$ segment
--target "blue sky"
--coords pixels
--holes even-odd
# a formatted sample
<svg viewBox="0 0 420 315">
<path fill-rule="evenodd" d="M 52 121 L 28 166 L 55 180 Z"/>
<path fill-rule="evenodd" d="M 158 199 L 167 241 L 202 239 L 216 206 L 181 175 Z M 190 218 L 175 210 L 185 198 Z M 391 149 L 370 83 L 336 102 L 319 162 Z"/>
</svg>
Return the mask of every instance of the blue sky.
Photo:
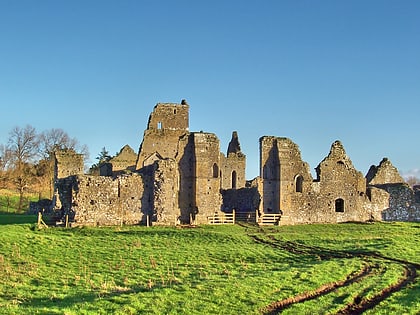
<svg viewBox="0 0 420 315">
<path fill-rule="evenodd" d="M 247 178 L 251 179 L 259 174 L 259 138 L 264 135 L 287 137 L 299 145 L 303 158 L 313 170 L 328 153 L 334 140 L 340 140 L 356 168 L 365 174 L 371 165 L 378 165 L 383 157 L 388 157 L 402 174 L 414 174 L 420 178 L 420 124 L 420 1 L 401 0 L 303 1 L 233 1 L 103 1 L 48 1 L 0 0 L 0 107 L 2 111 L 0 130 L 0 144 L 6 144 L 10 130 L 16 126 L 33 125 L 39 132 L 59 127 L 89 147 L 91 163 L 103 148 L 114 154 L 127 143 L 137 151 L 150 113 L 157 102 L 179 102 L 185 98 L 190 106 L 190 130 L 213 132 L 219 136 L 222 152 L 226 152 L 232 131 L 237 130 L 243 153 L 247 154 Z"/>
</svg>

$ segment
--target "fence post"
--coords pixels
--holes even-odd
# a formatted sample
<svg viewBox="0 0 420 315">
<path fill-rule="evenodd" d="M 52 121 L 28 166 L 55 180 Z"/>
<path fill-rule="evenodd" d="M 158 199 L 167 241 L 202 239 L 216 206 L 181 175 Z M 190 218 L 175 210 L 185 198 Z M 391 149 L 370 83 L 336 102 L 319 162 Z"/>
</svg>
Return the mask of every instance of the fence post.
<svg viewBox="0 0 420 315">
<path fill-rule="evenodd" d="M 42 227 L 41 226 L 41 224 L 46 228 L 48 228 L 48 225 L 43 221 L 41 212 L 38 212 L 38 228 Z"/>
<path fill-rule="evenodd" d="M 146 215 L 146 219 L 147 227 L 151 226 L 150 225 L 150 222 L 149 215 Z"/>
<path fill-rule="evenodd" d="M 235 224 L 235 210 L 233 210 L 233 219 L 232 217 L 233 221 L 232 219 L 232 224 Z"/>
<path fill-rule="evenodd" d="M 69 216 L 70 215 L 66 214 L 65 219 L 65 227 L 68 228 L 69 222 Z"/>
</svg>

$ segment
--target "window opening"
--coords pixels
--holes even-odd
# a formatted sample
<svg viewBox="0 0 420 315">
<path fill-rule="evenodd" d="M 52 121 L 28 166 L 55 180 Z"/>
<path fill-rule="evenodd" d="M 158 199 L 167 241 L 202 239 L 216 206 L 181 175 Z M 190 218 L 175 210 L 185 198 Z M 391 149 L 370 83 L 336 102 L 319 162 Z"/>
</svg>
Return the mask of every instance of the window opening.
<svg viewBox="0 0 420 315">
<path fill-rule="evenodd" d="M 296 192 L 302 193 L 303 191 L 303 176 L 299 175 L 296 178 L 295 182 L 295 186 Z"/>
<path fill-rule="evenodd" d="M 219 169 L 217 164 L 215 162 L 213 165 L 213 178 L 218 178 L 219 173 Z"/>
<path fill-rule="evenodd" d="M 233 171 L 232 174 L 232 189 L 236 189 L 237 183 L 237 175 L 236 171 Z"/>
<path fill-rule="evenodd" d="M 335 200 L 335 212 L 344 212 L 344 200 L 340 198 Z"/>
</svg>

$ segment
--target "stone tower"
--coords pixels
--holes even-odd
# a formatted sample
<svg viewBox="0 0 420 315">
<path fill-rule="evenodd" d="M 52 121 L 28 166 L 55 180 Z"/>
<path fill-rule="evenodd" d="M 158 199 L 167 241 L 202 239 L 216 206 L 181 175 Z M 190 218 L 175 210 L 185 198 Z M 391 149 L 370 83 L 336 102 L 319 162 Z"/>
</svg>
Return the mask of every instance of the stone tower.
<svg viewBox="0 0 420 315">
<path fill-rule="evenodd" d="M 231 140 L 229 143 L 226 157 L 222 154 L 220 154 L 221 158 L 221 188 L 226 190 L 227 189 L 239 189 L 245 187 L 246 177 L 245 178 L 246 162 L 246 157 L 241 151 L 238 135 L 236 131 L 233 131 Z"/>
<path fill-rule="evenodd" d="M 178 142 L 180 137 L 188 133 L 189 127 L 189 106 L 185 101 L 180 104 L 170 103 L 158 103 L 149 117 L 148 126 L 144 133 L 143 141 L 140 147 L 135 169 L 138 170 L 148 165 L 152 165 L 154 161 L 164 158 L 175 158 L 178 151 Z"/>
<path fill-rule="evenodd" d="M 206 218 L 216 212 L 221 210 L 222 200 L 220 192 L 220 174 L 219 170 L 220 166 L 220 144 L 218 139 L 215 134 L 199 132 L 192 134 L 193 138 L 194 155 L 193 157 L 194 177 L 193 181 L 194 193 L 194 199 L 193 206 L 196 212 L 198 210 L 198 223 L 204 223 L 208 220 Z"/>
</svg>

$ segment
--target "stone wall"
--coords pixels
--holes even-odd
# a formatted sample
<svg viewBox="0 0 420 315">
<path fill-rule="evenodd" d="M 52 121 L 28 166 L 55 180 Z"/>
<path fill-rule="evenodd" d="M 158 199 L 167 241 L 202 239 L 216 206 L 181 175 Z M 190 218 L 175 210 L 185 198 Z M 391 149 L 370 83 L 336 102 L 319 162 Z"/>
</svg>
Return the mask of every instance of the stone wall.
<svg viewBox="0 0 420 315">
<path fill-rule="evenodd" d="M 383 215 L 381 214 L 389 208 L 389 193 L 382 189 L 371 186 L 367 188 L 366 194 L 370 202 L 366 202 L 364 205 L 365 211 L 369 216 L 369 220 L 376 221 L 383 221 Z"/>
<path fill-rule="evenodd" d="M 152 221 L 157 224 L 170 225 L 174 225 L 180 222 L 180 216 L 181 214 L 179 206 L 179 175 L 177 162 L 173 159 L 166 159 L 155 162 L 154 167 L 154 202 L 153 217 Z"/>
<path fill-rule="evenodd" d="M 49 199 L 43 199 L 36 201 L 32 201 L 29 203 L 29 207 L 28 214 L 38 214 L 39 212 L 42 213 L 51 213 L 52 211 L 52 206 L 53 208 L 52 201 Z"/>
<path fill-rule="evenodd" d="M 260 138 L 260 176 L 262 180 L 262 185 L 261 189 L 262 195 L 262 203 L 261 205 L 262 213 L 280 213 L 280 166 L 278 146 L 278 137 L 265 136 Z"/>
<path fill-rule="evenodd" d="M 299 147 L 289 139 L 276 137 L 262 137 L 260 140 L 263 201 L 263 206 L 262 210 L 264 213 L 279 212 L 283 214 L 282 224 L 322 223 L 332 223 L 350 221 L 362 221 L 370 219 L 370 213 L 366 211 L 365 203 L 369 202 L 366 193 L 366 182 L 362 174 L 354 168 L 341 143 L 337 141 L 332 144 L 329 154 L 316 168 L 317 177 L 314 181 L 309 170 L 309 165 L 301 159 Z"/>
<path fill-rule="evenodd" d="M 109 162 L 112 166 L 112 172 L 115 174 L 127 170 L 134 171 L 135 169 L 137 159 L 137 155 L 134 151 L 129 145 L 125 145 L 116 156 L 109 161 Z"/>
<path fill-rule="evenodd" d="M 371 189 L 379 189 L 387 193 L 388 206 L 381 213 L 381 219 L 385 221 L 420 221 L 420 204 L 415 192 L 403 179 L 400 175 L 396 167 L 394 167 L 389 159 L 384 158 L 378 166 L 372 165 L 369 170 L 367 176 L 368 184 Z"/>
<path fill-rule="evenodd" d="M 178 151 L 178 146 L 179 138 L 187 133 L 188 133 L 189 115 L 189 106 L 185 104 L 159 103 L 155 107 L 149 118 L 148 126 L 144 133 L 143 141 L 140 147 L 136 165 L 136 170 L 139 170 L 146 166 L 153 164 L 154 161 L 164 158 L 176 158 Z"/>
<path fill-rule="evenodd" d="M 374 165 L 371 166 L 366 176 L 367 183 L 370 185 L 384 184 L 405 183 L 404 179 L 400 175 L 396 167 L 393 166 L 391 162 L 388 158 L 383 158 L 378 166 Z"/>
<path fill-rule="evenodd" d="M 196 170 L 194 166 L 194 136 L 191 134 L 185 134 L 180 138 L 179 143 L 178 160 L 180 181 L 178 194 L 179 202 L 179 206 L 181 213 L 181 223 L 190 223 L 191 215 L 197 213 L 197 209 L 195 203 L 195 178 Z"/>
<path fill-rule="evenodd" d="M 234 210 L 238 213 L 242 212 L 243 213 L 253 212 L 258 211 L 261 200 L 261 196 L 258 190 L 258 187 L 246 187 L 238 189 L 232 189 L 222 190 L 221 192 L 223 200 L 222 209 L 223 212 L 230 213 Z"/>
<path fill-rule="evenodd" d="M 416 202 L 416 197 L 414 192 L 412 188 L 407 184 L 385 184 L 375 186 L 384 190 L 389 193 L 389 208 L 382 212 L 382 220 L 387 221 L 420 221 L 420 203 Z"/>
<path fill-rule="evenodd" d="M 194 145 L 194 152 L 193 163 L 195 171 L 194 186 L 194 201 L 193 206 L 196 212 L 195 221 L 198 223 L 207 223 L 207 216 L 209 216 L 216 212 L 221 210 L 222 200 L 220 192 L 220 181 L 219 172 L 214 170 L 220 168 L 220 156 L 219 141 L 215 134 L 199 132 L 197 133 L 193 133 Z"/>
<path fill-rule="evenodd" d="M 68 177 L 59 181 L 60 190 L 60 199 L 62 207 L 63 215 L 69 214 L 72 226 L 83 225 L 109 225 L 132 224 L 138 224 L 143 220 L 142 207 L 143 181 L 141 176 L 135 174 L 127 176 L 123 176 L 116 178 L 101 176 L 91 176 L 85 175 Z"/>
<path fill-rule="evenodd" d="M 69 150 L 55 153 L 55 179 L 54 210 L 62 216 L 69 215 L 73 225 L 96 225 L 145 224 L 148 217 L 150 223 L 169 225 L 179 223 L 207 223 L 207 217 L 218 211 L 254 212 L 258 209 L 259 213 L 282 213 L 281 224 L 332 223 L 350 221 L 389 220 L 420 221 L 419 208 L 420 190 L 413 191 L 404 181 L 388 159 L 383 159 L 379 166 L 372 166 L 365 178 L 353 165 L 339 140 L 333 143 L 328 154 L 316 168 L 316 179 L 312 177 L 308 163 L 303 162 L 298 144 L 285 137 L 266 136 L 260 137 L 260 176 L 247 184 L 245 179 L 246 157 L 241 151 L 237 131 L 233 132 L 226 156 L 220 152 L 220 141 L 214 133 L 189 131 L 189 106 L 184 100 L 181 104 L 165 103 L 157 104 L 150 116 L 138 154 L 126 145 L 119 154 L 101 167 L 101 173 L 108 176 L 83 176 L 83 156 Z"/>
<path fill-rule="evenodd" d="M 60 179 L 75 175 L 79 175 L 84 173 L 84 158 L 82 154 L 77 154 L 74 150 L 70 149 L 61 150 L 55 151 L 53 156 L 55 168 L 54 169 L 54 178 Z"/>
<path fill-rule="evenodd" d="M 228 146 L 227 155 L 225 156 L 220 152 L 220 161 L 221 167 L 220 171 L 221 181 L 221 189 L 237 189 L 245 187 L 246 179 L 245 173 L 246 167 L 246 157 L 241 151 L 238 134 L 235 130 L 234 132 L 233 130 L 231 139 Z"/>
</svg>

